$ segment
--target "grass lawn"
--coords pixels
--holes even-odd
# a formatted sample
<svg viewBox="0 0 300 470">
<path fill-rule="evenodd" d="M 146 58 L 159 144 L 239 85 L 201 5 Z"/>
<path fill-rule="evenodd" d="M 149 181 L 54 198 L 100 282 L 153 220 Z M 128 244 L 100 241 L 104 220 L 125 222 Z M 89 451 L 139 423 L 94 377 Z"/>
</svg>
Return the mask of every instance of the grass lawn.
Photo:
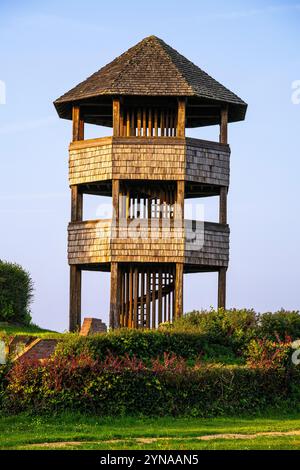
<svg viewBox="0 0 300 470">
<path fill-rule="evenodd" d="M 51 417 L 22 415 L 0 417 L 0 449 L 75 449 L 96 449 L 100 450 L 127 449 L 161 449 L 182 450 L 193 449 L 240 449 L 244 450 L 253 449 L 300 449 L 300 414 L 294 415 L 277 415 L 262 417 L 245 417 L 235 418 L 231 417 L 204 419 L 192 418 L 104 418 L 74 414 L 65 414 Z"/>
<path fill-rule="evenodd" d="M 24 326 L 22 325 L 17 325 L 9 323 L 4 322 L 0 322 L 0 334 L 3 334 L 4 336 L 15 335 L 27 335 L 39 337 L 56 337 L 60 335 L 60 333 L 57 333 L 50 330 L 43 329 L 35 325 Z"/>
</svg>

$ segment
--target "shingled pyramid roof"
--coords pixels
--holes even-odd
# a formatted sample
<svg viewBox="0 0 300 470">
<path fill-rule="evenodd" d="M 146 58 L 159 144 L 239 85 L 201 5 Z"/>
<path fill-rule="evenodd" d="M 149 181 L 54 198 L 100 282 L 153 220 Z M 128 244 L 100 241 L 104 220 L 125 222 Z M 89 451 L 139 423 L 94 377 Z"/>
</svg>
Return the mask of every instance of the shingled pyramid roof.
<svg viewBox="0 0 300 470">
<path fill-rule="evenodd" d="M 247 104 L 232 92 L 214 79 L 159 38 L 155 36 L 149 36 L 137 44 L 92 75 L 56 100 L 54 104 L 61 118 L 66 116 L 68 104 L 95 97 L 106 95 L 170 96 L 182 96 L 199 98 L 212 101 L 231 104 L 229 111 L 229 120 L 244 120 Z"/>
</svg>

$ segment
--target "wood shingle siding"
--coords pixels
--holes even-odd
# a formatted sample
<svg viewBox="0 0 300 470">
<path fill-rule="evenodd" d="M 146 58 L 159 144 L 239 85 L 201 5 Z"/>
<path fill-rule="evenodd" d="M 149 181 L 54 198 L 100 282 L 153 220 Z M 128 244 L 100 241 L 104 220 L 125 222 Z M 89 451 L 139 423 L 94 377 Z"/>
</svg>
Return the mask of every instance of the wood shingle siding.
<svg viewBox="0 0 300 470">
<path fill-rule="evenodd" d="M 120 220 L 120 227 L 115 227 L 111 220 L 103 220 L 87 221 L 69 224 L 68 249 L 69 264 L 80 264 L 112 262 L 136 262 L 153 263 L 160 262 L 164 263 L 177 262 L 188 264 L 216 267 L 228 265 L 229 251 L 229 229 L 227 225 L 185 220 L 184 228 L 171 221 L 156 220 L 151 227 L 147 219 L 128 221 L 128 227 L 125 221 Z"/>
<path fill-rule="evenodd" d="M 109 137 L 75 142 L 70 144 L 69 153 L 69 181 L 70 185 L 109 180 L 113 178 L 131 180 L 129 179 L 142 180 L 148 179 L 157 180 L 183 180 L 207 184 L 229 186 L 229 166 L 230 150 L 228 145 L 222 145 L 196 139 L 170 138 L 166 137 L 150 138 L 145 137 L 135 138 L 121 138 Z"/>
</svg>

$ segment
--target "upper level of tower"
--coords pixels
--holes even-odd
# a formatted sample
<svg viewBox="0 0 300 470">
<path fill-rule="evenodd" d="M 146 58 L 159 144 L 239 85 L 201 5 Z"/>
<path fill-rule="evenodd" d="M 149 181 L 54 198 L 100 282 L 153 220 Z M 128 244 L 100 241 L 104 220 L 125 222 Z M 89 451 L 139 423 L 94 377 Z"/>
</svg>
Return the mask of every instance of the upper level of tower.
<svg viewBox="0 0 300 470">
<path fill-rule="evenodd" d="M 105 126 L 114 127 L 114 134 L 123 136 L 180 137 L 180 125 L 185 128 L 189 128 L 220 124 L 222 112 L 226 111 L 226 118 L 227 122 L 244 120 L 247 107 L 246 103 L 236 95 L 160 39 L 155 36 L 151 36 L 144 39 L 56 100 L 54 104 L 60 117 L 67 119 L 75 118 L 71 111 L 75 108 L 80 108 L 80 118 L 83 122 Z"/>
</svg>

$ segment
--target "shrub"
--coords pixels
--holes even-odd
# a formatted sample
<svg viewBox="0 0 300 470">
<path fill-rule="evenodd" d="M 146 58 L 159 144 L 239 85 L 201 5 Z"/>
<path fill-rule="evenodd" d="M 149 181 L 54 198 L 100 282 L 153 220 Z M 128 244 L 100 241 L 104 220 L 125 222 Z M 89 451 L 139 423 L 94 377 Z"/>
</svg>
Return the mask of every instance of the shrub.
<svg viewBox="0 0 300 470">
<path fill-rule="evenodd" d="M 20 265 L 3 261 L 0 260 L 0 321 L 16 322 L 24 324 L 29 324 L 31 320 L 30 312 L 29 308 L 33 292 L 33 284 L 30 276 Z"/>
<path fill-rule="evenodd" d="M 104 361 L 97 361 L 83 354 L 72 358 L 56 357 L 44 363 L 20 361 L 14 364 L 7 377 L 7 384 L 4 404 L 10 412 L 34 412 L 80 411 L 94 413 L 101 415 L 147 415 L 166 416 L 170 415 L 207 416 L 246 412 L 256 412 L 265 410 L 266 406 L 272 407 L 288 405 L 296 405 L 299 397 L 299 371 L 295 370 L 288 375 L 283 369 L 262 368 L 202 366 L 198 364 L 194 368 L 188 367 L 184 359 L 174 356 L 166 355 L 162 361 L 153 360 L 150 366 L 135 357 L 117 358 L 110 354 Z"/>
<path fill-rule="evenodd" d="M 291 346 L 291 340 L 288 336 L 283 342 L 279 337 L 276 342 L 268 339 L 254 339 L 250 341 L 247 352 L 247 364 L 251 367 L 278 368 L 287 368 L 292 367 L 292 363 L 291 358 L 293 350 Z"/>
<path fill-rule="evenodd" d="M 70 357 L 77 356 L 81 354 L 90 354 L 92 358 L 102 360 L 110 353 L 122 357 L 127 355 L 131 357 L 135 356 L 148 362 L 153 358 L 164 355 L 164 353 L 177 355 L 187 359 L 194 360 L 200 357 L 204 357 L 208 360 L 211 356 L 216 360 L 220 357 L 221 359 L 225 357 L 234 360 L 234 353 L 231 348 L 223 345 L 214 344 L 208 334 L 203 334 L 195 332 L 134 330 L 130 330 L 122 329 L 122 330 L 86 337 L 82 337 L 75 334 L 67 336 L 60 341 L 56 349 L 56 355 L 62 355 L 66 357 Z"/>
<path fill-rule="evenodd" d="M 221 309 L 215 310 L 211 309 L 210 311 L 195 311 L 188 313 L 174 322 L 173 331 L 178 331 L 199 332 L 208 336 L 209 342 L 221 345 L 229 346 L 236 352 L 244 349 L 247 345 L 250 339 L 254 336 L 257 325 L 257 315 L 253 310 L 241 309 L 242 310 L 234 309 L 227 310 Z"/>
<path fill-rule="evenodd" d="M 299 311 L 286 311 L 283 309 L 274 313 L 268 312 L 261 314 L 259 318 L 259 327 L 258 334 L 263 338 L 267 338 L 271 340 L 276 340 L 278 336 L 283 341 L 288 335 L 293 340 L 300 338 L 300 315 Z"/>
</svg>

